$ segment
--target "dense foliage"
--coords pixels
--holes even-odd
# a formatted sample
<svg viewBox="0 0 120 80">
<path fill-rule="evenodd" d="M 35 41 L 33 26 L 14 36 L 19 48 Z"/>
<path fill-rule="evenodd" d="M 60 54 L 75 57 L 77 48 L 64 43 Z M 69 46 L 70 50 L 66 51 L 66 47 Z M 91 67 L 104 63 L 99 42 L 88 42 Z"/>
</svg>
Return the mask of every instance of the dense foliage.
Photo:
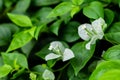
<svg viewBox="0 0 120 80">
<path fill-rule="evenodd" d="M 120 11 L 119 13 L 120 7 L 120 0 L 0 0 L 0 80 L 120 80 L 120 34 Z"/>
</svg>

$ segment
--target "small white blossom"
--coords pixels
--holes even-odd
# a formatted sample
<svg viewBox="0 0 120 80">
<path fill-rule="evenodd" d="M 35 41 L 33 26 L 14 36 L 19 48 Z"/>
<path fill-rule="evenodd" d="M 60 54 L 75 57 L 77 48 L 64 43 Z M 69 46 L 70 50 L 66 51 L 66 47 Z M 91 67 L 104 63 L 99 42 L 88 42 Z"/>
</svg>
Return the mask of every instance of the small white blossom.
<svg viewBox="0 0 120 80">
<path fill-rule="evenodd" d="M 50 54 L 46 55 L 45 60 L 47 61 L 48 60 L 55 59 L 61 57 L 61 55 L 52 53 L 48 53 Z"/>
<path fill-rule="evenodd" d="M 74 57 L 74 55 L 72 51 L 73 50 L 71 50 L 67 48 L 66 48 L 63 54 L 63 61 L 66 61 Z"/>
<path fill-rule="evenodd" d="M 104 30 L 105 29 L 107 25 L 103 19 L 101 18 L 98 19 L 92 22 L 92 24 L 88 24 L 88 23 L 80 25 L 78 28 L 78 33 L 80 37 L 84 40 L 89 41 L 86 45 L 86 49 L 88 49 L 89 51 L 91 44 L 95 44 L 96 40 L 98 39 L 102 39 L 104 35 L 103 29 Z"/>
<path fill-rule="evenodd" d="M 42 76 L 44 80 L 55 80 L 55 75 L 53 74 L 54 73 L 47 69 L 43 72 Z"/>
<path fill-rule="evenodd" d="M 45 60 L 47 61 L 53 59 L 60 58 L 64 61 L 66 61 L 74 57 L 74 55 L 73 51 L 69 49 L 64 47 L 62 43 L 58 41 L 54 41 L 50 43 L 50 47 L 48 49 L 52 51 L 53 51 L 53 53 L 49 53 L 49 54 L 45 56 Z"/>
</svg>

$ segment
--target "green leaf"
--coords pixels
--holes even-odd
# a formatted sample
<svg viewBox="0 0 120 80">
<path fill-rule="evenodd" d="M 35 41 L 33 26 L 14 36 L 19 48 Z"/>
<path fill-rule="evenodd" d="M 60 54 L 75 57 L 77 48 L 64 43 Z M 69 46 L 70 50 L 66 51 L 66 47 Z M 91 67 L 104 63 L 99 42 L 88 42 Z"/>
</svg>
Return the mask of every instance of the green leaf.
<svg viewBox="0 0 120 80">
<path fill-rule="evenodd" d="M 19 0 L 12 11 L 12 13 L 25 13 L 28 8 L 29 8 L 31 0 Z"/>
<path fill-rule="evenodd" d="M 51 68 L 56 64 L 57 60 L 51 60 L 47 61 L 48 68 L 49 67 Z"/>
<path fill-rule="evenodd" d="M 85 74 L 85 69 L 82 73 L 82 71 L 79 72 L 77 76 L 76 76 L 72 73 L 74 73 L 74 71 L 71 65 L 68 67 L 67 73 L 69 78 L 69 80 L 88 80 L 88 76 L 86 72 Z"/>
<path fill-rule="evenodd" d="M 115 45 L 117 46 L 114 46 L 108 49 L 102 56 L 105 60 L 119 60 L 120 58 L 120 45 Z"/>
<path fill-rule="evenodd" d="M 30 74 L 30 79 L 32 80 L 36 80 L 37 76 L 37 75 L 32 72 Z"/>
<path fill-rule="evenodd" d="M 72 0 L 72 3 L 76 5 L 80 5 L 85 1 L 83 0 Z"/>
<path fill-rule="evenodd" d="M 52 11 L 52 8 L 50 7 L 44 7 L 42 8 L 35 13 L 32 18 L 33 19 L 34 21 L 34 19 L 39 21 L 37 23 L 35 20 L 35 24 L 39 25 L 38 26 L 42 24 L 46 24 L 50 22 L 51 22 L 57 18 L 47 18 L 48 14 Z"/>
<path fill-rule="evenodd" d="M 54 22 L 50 27 L 50 31 L 54 33 L 54 34 L 58 36 L 58 32 L 60 27 L 60 25 L 62 22 L 62 20 L 58 20 Z"/>
<path fill-rule="evenodd" d="M 33 28 L 35 27 L 32 28 L 25 31 L 20 32 L 14 35 L 14 37 L 7 51 L 8 52 L 14 50 L 23 46 L 26 44 L 33 38 L 35 29 Z M 23 35 L 24 35 L 24 36 L 23 37 Z"/>
<path fill-rule="evenodd" d="M 120 70 L 120 66 L 119 68 L 120 64 L 120 60 L 115 60 L 113 61 L 104 61 L 99 64 L 98 65 L 94 71 L 93 72 L 89 79 L 90 80 L 100 80 L 100 79 L 104 74 L 105 73 L 111 70 L 116 70 L 114 69 L 119 70 Z M 111 75 L 110 74 L 110 76 L 111 76 Z"/>
<path fill-rule="evenodd" d="M 88 6 L 87 6 L 83 8 L 83 14 L 89 18 L 96 19 L 100 17 L 104 18 L 104 13 L 103 6 L 100 2 L 96 1 L 91 2 Z"/>
<path fill-rule="evenodd" d="M 33 27 L 24 31 L 25 33 L 29 33 L 32 37 L 36 37 L 35 36 L 36 27 Z"/>
<path fill-rule="evenodd" d="M 80 38 L 78 34 L 78 28 L 80 24 L 78 22 L 72 21 L 74 22 L 70 22 L 66 25 L 68 26 L 63 27 L 61 31 L 60 32 L 60 37 L 64 40 L 68 42 L 73 42 L 79 39 Z"/>
<path fill-rule="evenodd" d="M 42 48 L 39 52 L 36 53 L 37 56 L 43 59 L 44 59 L 47 54 L 51 52 L 49 49 L 48 51 L 49 45 L 46 45 L 46 46 Z"/>
<path fill-rule="evenodd" d="M 115 70 L 111 70 L 105 73 L 101 76 L 99 80 L 120 80 L 120 70 L 119 70 L 113 69 Z"/>
<path fill-rule="evenodd" d="M 0 46 L 2 46 L 6 45 L 10 42 L 12 34 L 10 29 L 1 25 L 0 26 Z"/>
<path fill-rule="evenodd" d="M 27 68 L 28 70 L 28 65 L 26 57 L 22 54 L 18 53 L 2 53 L 2 56 L 5 64 L 7 64 L 13 67 L 14 68 L 16 68 L 15 64 L 16 65 L 17 65 L 23 68 Z"/>
<path fill-rule="evenodd" d="M 42 24 L 44 25 L 37 26 L 34 34 L 35 39 L 37 40 L 41 33 L 45 31 L 46 29 L 47 31 L 47 29 L 46 25 Z"/>
<path fill-rule="evenodd" d="M 19 29 L 16 25 L 9 23 L 3 23 L 5 24 L 1 24 L 0 27 L 0 46 L 4 46 L 8 44 L 10 41 L 12 37 L 12 34 L 18 31 L 19 31 Z"/>
<path fill-rule="evenodd" d="M 80 11 L 80 7 L 78 6 L 74 6 L 71 11 L 71 17 L 73 17 L 76 13 Z"/>
<path fill-rule="evenodd" d="M 2 57 L 0 55 L 0 66 L 3 66 L 4 64 Z"/>
<path fill-rule="evenodd" d="M 60 2 L 62 0 L 34 0 L 34 5 L 39 6 L 46 6 L 56 4 Z"/>
<path fill-rule="evenodd" d="M 68 14 L 65 14 L 59 17 L 64 21 L 64 22 L 66 25 L 69 21 L 70 23 L 71 17 L 70 13 L 66 13 Z"/>
<path fill-rule="evenodd" d="M 113 44 L 120 44 L 120 37 L 119 39 L 120 35 L 120 32 L 116 32 L 112 33 L 109 33 L 105 34 L 105 39 Z"/>
<path fill-rule="evenodd" d="M 8 75 L 12 69 L 13 68 L 9 65 L 6 64 L 0 67 L 0 78 L 4 77 Z"/>
<path fill-rule="evenodd" d="M 28 57 L 31 51 L 35 44 L 35 42 L 36 41 L 32 40 L 29 42 L 21 48 L 22 52 L 25 53 L 26 56 Z"/>
<path fill-rule="evenodd" d="M 69 12 L 72 8 L 72 3 L 68 2 L 63 2 L 61 3 L 55 7 L 52 11 L 48 16 L 48 18 L 53 17 L 61 16 Z"/>
<path fill-rule="evenodd" d="M 104 14 L 105 12 L 104 17 L 105 15 L 105 20 L 108 26 L 113 22 L 114 16 L 114 12 L 112 10 L 108 9 L 104 9 Z M 109 14 L 109 15 L 108 16 L 108 14 Z"/>
<path fill-rule="evenodd" d="M 43 80 L 42 75 L 45 70 L 47 66 L 44 64 L 40 65 L 37 65 L 34 67 L 32 69 L 33 72 L 37 72 L 38 73 L 37 80 Z"/>
<path fill-rule="evenodd" d="M 2 27 L 10 29 L 11 32 L 14 33 L 15 33 L 19 31 L 19 27 L 14 24 L 10 23 L 3 23 L 5 24 L 1 24 L 0 27 Z"/>
<path fill-rule="evenodd" d="M 32 71 L 37 72 L 42 75 L 43 71 L 44 73 L 45 68 L 41 65 L 37 65 L 33 67 L 32 70 Z"/>
<path fill-rule="evenodd" d="M 114 23 L 109 29 L 108 32 L 110 33 L 114 32 L 112 33 L 116 32 L 120 32 L 120 22 L 118 22 Z"/>
<path fill-rule="evenodd" d="M 94 60 L 88 67 L 88 71 L 91 72 L 93 72 L 97 65 L 98 61 L 96 60 Z"/>
<path fill-rule="evenodd" d="M 3 0 L 0 0 L 0 12 L 2 10 L 3 4 Z"/>
<path fill-rule="evenodd" d="M 15 79 L 20 76 L 24 73 L 25 73 L 25 68 L 22 68 L 15 73 L 13 75 L 11 78 L 11 79 Z"/>
<path fill-rule="evenodd" d="M 86 42 L 81 42 L 76 44 L 71 48 L 74 53 L 75 57 L 75 58 L 72 59 L 71 62 L 73 68 L 75 72 L 75 75 L 77 75 L 79 71 L 83 68 L 93 55 L 95 49 L 95 45 L 92 45 L 90 50 L 88 50 L 85 48 Z"/>
<path fill-rule="evenodd" d="M 74 70 L 72 66 L 70 65 L 67 69 L 67 74 L 69 78 L 69 80 L 72 80 L 74 77 L 74 73 L 73 75 L 74 71 Z"/>
<path fill-rule="evenodd" d="M 6 8 L 8 8 L 12 6 L 12 4 L 17 0 L 4 0 L 4 4 Z"/>
<path fill-rule="evenodd" d="M 17 14 L 7 13 L 8 16 L 12 22 L 21 27 L 32 27 L 32 23 L 29 17 L 24 15 Z"/>
</svg>

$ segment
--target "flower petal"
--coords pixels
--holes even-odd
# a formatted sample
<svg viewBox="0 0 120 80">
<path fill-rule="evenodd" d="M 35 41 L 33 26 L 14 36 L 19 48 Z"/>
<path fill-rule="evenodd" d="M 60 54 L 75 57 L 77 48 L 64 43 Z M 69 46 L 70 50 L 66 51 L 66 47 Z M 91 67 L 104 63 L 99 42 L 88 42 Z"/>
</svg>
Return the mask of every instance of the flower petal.
<svg viewBox="0 0 120 80">
<path fill-rule="evenodd" d="M 91 30 L 92 26 L 89 24 L 83 24 L 79 26 L 78 29 L 78 33 L 80 37 L 84 40 L 87 40 L 87 42 L 90 38 L 90 36 L 89 36 L 87 31 L 84 29 Z"/>
<path fill-rule="evenodd" d="M 47 61 L 53 59 L 59 58 L 61 55 L 58 55 L 53 53 L 49 53 L 49 54 L 45 56 L 45 60 Z"/>
<path fill-rule="evenodd" d="M 85 47 L 86 47 L 86 49 L 90 50 L 90 48 L 91 44 L 95 44 L 95 43 L 97 39 L 96 35 L 95 37 L 94 35 L 88 43 L 87 43 Z"/>
<path fill-rule="evenodd" d="M 67 48 L 66 48 L 63 54 L 63 61 L 66 61 L 74 57 L 75 57 L 73 51 Z"/>
<path fill-rule="evenodd" d="M 51 73 L 51 71 L 46 69 L 43 73 L 42 76 L 44 80 L 54 80 L 55 79 L 55 75 L 54 75 L 52 71 Z"/>
<path fill-rule="evenodd" d="M 50 45 L 48 49 L 51 50 L 57 50 L 55 51 L 59 50 L 64 51 L 64 47 L 63 44 L 59 41 L 54 41 L 50 43 Z"/>
<path fill-rule="evenodd" d="M 102 27 L 103 26 L 105 25 L 105 21 L 101 18 L 98 19 L 92 22 L 92 26 L 94 30 L 98 35 L 98 38 L 101 39 L 103 38 L 104 33 Z"/>
</svg>

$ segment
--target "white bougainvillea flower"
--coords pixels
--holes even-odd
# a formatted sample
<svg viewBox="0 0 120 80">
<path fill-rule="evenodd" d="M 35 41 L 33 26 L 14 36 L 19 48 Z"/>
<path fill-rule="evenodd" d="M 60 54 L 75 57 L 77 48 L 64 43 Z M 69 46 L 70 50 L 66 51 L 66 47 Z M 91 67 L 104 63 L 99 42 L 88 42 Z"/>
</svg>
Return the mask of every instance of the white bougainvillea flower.
<svg viewBox="0 0 120 80">
<path fill-rule="evenodd" d="M 54 73 L 47 69 L 43 72 L 42 77 L 43 79 L 46 80 L 55 80 L 55 75 L 53 74 Z"/>
<path fill-rule="evenodd" d="M 53 41 L 52 43 L 51 41 L 49 48 L 47 48 L 53 52 L 54 53 L 49 53 L 49 54 L 45 56 L 45 60 L 47 61 L 53 59 L 60 58 L 63 60 L 61 61 L 66 61 L 74 57 L 74 54 L 72 50 L 68 48 L 65 48 L 61 42 L 59 41 Z"/>
<path fill-rule="evenodd" d="M 96 40 L 98 39 L 102 39 L 104 35 L 104 30 L 107 26 L 107 25 L 103 19 L 101 18 L 98 19 L 92 22 L 92 24 L 88 24 L 88 23 L 83 24 L 78 27 L 78 33 L 81 38 L 86 41 L 90 41 L 86 44 L 86 49 L 88 49 L 89 51 L 91 44 L 95 44 Z"/>
</svg>

